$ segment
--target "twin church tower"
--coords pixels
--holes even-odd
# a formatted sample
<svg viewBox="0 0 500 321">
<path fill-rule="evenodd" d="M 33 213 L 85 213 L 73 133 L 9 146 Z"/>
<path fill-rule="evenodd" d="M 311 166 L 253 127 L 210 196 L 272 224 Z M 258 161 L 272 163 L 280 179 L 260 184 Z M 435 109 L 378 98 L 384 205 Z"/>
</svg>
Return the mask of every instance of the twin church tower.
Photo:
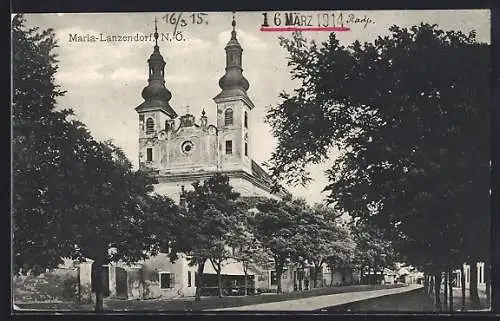
<svg viewBox="0 0 500 321">
<path fill-rule="evenodd" d="M 209 124 L 204 109 L 198 119 L 187 111 L 185 115 L 179 116 L 169 102 L 173 94 L 165 87 L 165 62 L 158 46 L 158 30 L 155 22 L 155 44 L 153 52 L 148 60 L 149 72 L 148 85 L 141 91 L 144 102 L 135 108 L 139 116 L 139 164 L 141 168 L 147 167 L 155 171 L 159 182 L 155 187 L 156 193 L 165 194 L 178 201 L 182 190 L 190 187 L 193 182 L 202 181 L 216 172 L 229 176 L 231 185 L 244 197 L 280 197 L 282 193 L 271 193 L 271 180 L 265 171 L 251 159 L 252 146 L 249 141 L 251 127 L 249 114 L 255 106 L 247 94 L 249 83 L 243 75 L 242 62 L 243 49 L 237 39 L 236 24 L 233 15 L 231 37 L 225 48 L 226 56 L 225 74 L 219 79 L 220 93 L 213 98 L 217 112 L 216 125 Z"/>
</svg>

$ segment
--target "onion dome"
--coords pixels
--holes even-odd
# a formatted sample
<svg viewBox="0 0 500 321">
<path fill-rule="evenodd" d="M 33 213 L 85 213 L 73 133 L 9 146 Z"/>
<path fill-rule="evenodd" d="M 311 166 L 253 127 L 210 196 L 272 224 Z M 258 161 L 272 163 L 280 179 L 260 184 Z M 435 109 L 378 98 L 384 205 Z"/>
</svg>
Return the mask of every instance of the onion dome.
<svg viewBox="0 0 500 321">
<path fill-rule="evenodd" d="M 219 85 L 222 90 L 239 89 L 246 91 L 249 89 L 249 83 L 247 79 L 243 76 L 242 71 L 242 55 L 243 49 L 238 41 L 236 36 L 237 36 L 235 28 L 236 26 L 236 22 L 233 14 L 231 37 L 225 48 L 226 54 L 226 72 L 224 76 L 220 78 Z"/>
<path fill-rule="evenodd" d="M 143 110 L 161 110 L 172 118 L 177 117 L 177 114 L 169 104 L 169 102 L 172 96 L 171 92 L 165 87 L 164 70 L 166 64 L 163 57 L 159 51 L 158 40 L 159 35 L 157 30 L 156 19 L 155 20 L 155 31 L 154 35 L 155 39 L 155 44 L 153 52 L 148 60 L 149 72 L 148 85 L 142 90 L 142 96 L 145 101 L 135 109 L 138 111 Z"/>
</svg>

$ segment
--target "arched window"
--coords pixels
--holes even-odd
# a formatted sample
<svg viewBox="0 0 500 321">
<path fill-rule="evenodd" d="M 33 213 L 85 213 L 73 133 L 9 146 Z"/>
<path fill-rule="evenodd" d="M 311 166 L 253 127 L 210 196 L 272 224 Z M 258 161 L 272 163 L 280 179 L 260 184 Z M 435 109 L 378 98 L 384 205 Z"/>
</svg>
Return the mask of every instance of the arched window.
<svg viewBox="0 0 500 321">
<path fill-rule="evenodd" d="M 248 128 L 248 114 L 246 110 L 244 113 L 244 127 L 247 128 Z"/>
<path fill-rule="evenodd" d="M 148 118 L 146 122 L 146 134 L 152 134 L 154 131 L 154 122 L 152 118 Z"/>
<path fill-rule="evenodd" d="M 233 110 L 230 108 L 228 108 L 225 112 L 225 126 L 232 125 L 233 123 Z"/>
</svg>

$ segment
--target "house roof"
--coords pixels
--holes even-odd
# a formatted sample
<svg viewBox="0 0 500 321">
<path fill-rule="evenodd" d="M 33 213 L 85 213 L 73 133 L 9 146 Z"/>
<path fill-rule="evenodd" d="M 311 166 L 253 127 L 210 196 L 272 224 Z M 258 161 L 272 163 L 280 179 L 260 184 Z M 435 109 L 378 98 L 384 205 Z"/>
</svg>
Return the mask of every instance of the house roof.
<svg viewBox="0 0 500 321">
<path fill-rule="evenodd" d="M 240 262 L 233 261 L 231 262 L 226 264 L 222 266 L 221 274 L 226 275 L 244 275 L 244 273 L 242 265 Z M 207 274 L 216 274 L 216 272 L 209 260 L 205 264 L 204 269 L 204 273 Z M 251 275 L 255 274 L 253 272 L 249 270 L 247 275 Z"/>
</svg>

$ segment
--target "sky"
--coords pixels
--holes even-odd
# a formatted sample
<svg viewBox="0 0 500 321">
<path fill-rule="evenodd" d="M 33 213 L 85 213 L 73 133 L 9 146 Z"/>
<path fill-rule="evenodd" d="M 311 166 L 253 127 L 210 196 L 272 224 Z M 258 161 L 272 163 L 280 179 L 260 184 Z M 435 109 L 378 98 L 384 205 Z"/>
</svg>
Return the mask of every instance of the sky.
<svg viewBox="0 0 500 321">
<path fill-rule="evenodd" d="M 143 102 L 141 91 L 147 84 L 148 71 L 146 62 L 153 50 L 154 43 L 149 41 L 105 42 L 99 40 L 100 36 L 148 34 L 154 32 L 154 18 L 158 18 L 158 31 L 165 34 L 174 32 L 174 25 L 164 19 L 165 15 L 170 17 L 172 13 L 74 13 L 26 14 L 27 26 L 37 26 L 42 29 L 53 28 L 60 46 L 54 51 L 58 54 L 59 68 L 55 80 L 67 94 L 58 100 L 58 108 L 73 108 L 78 119 L 85 123 L 95 138 L 102 140 L 111 139 L 122 148 L 136 168 L 138 165 L 138 118 L 134 108 Z M 160 51 L 166 61 L 165 75 L 167 88 L 172 92 L 171 105 L 179 115 L 185 114 L 189 105 L 189 112 L 199 118 L 202 108 L 206 111 L 209 123 L 215 123 L 216 107 L 213 98 L 219 93 L 218 80 L 224 75 L 225 61 L 224 48 L 230 37 L 232 14 L 228 12 L 207 12 L 201 24 L 192 24 L 191 12 L 181 14 L 189 22 L 184 26 L 178 26 L 177 31 L 182 31 L 183 41 L 159 41 Z M 261 32 L 260 27 L 263 22 L 263 12 L 236 12 L 237 36 L 243 48 L 243 72 L 250 84 L 248 94 L 256 106 L 250 114 L 250 144 L 254 146 L 250 156 L 259 164 L 268 161 L 277 143 L 264 119 L 269 106 L 277 105 L 280 101 L 278 96 L 281 91 L 291 92 L 298 84 L 291 80 L 287 60 L 287 52 L 279 46 L 278 35 L 291 36 L 288 32 Z M 337 37 L 343 45 L 347 45 L 357 40 L 361 42 L 372 42 L 376 37 L 388 34 L 388 28 L 393 25 L 408 27 L 424 22 L 432 23 L 445 30 L 460 30 L 467 33 L 475 29 L 479 41 L 490 43 L 490 12 L 486 10 L 458 10 L 356 11 L 332 11 L 299 13 L 316 18 L 318 13 L 339 16 L 341 12 L 346 20 L 350 14 L 357 18 L 369 18 L 372 22 L 365 27 L 364 23 L 349 23 L 350 32 L 338 32 Z M 323 201 L 326 195 L 322 190 L 328 182 L 324 172 L 334 159 L 334 154 L 327 163 L 308 167 L 313 181 L 306 186 L 287 187 L 295 196 L 305 198 L 310 204 Z M 304 32 L 307 39 L 319 42 L 327 38 L 330 32 Z M 96 36 L 97 42 L 71 42 L 70 35 Z M 268 19 L 272 26 L 276 12 L 268 12 Z M 282 19 L 285 13 L 279 13 Z"/>
</svg>

